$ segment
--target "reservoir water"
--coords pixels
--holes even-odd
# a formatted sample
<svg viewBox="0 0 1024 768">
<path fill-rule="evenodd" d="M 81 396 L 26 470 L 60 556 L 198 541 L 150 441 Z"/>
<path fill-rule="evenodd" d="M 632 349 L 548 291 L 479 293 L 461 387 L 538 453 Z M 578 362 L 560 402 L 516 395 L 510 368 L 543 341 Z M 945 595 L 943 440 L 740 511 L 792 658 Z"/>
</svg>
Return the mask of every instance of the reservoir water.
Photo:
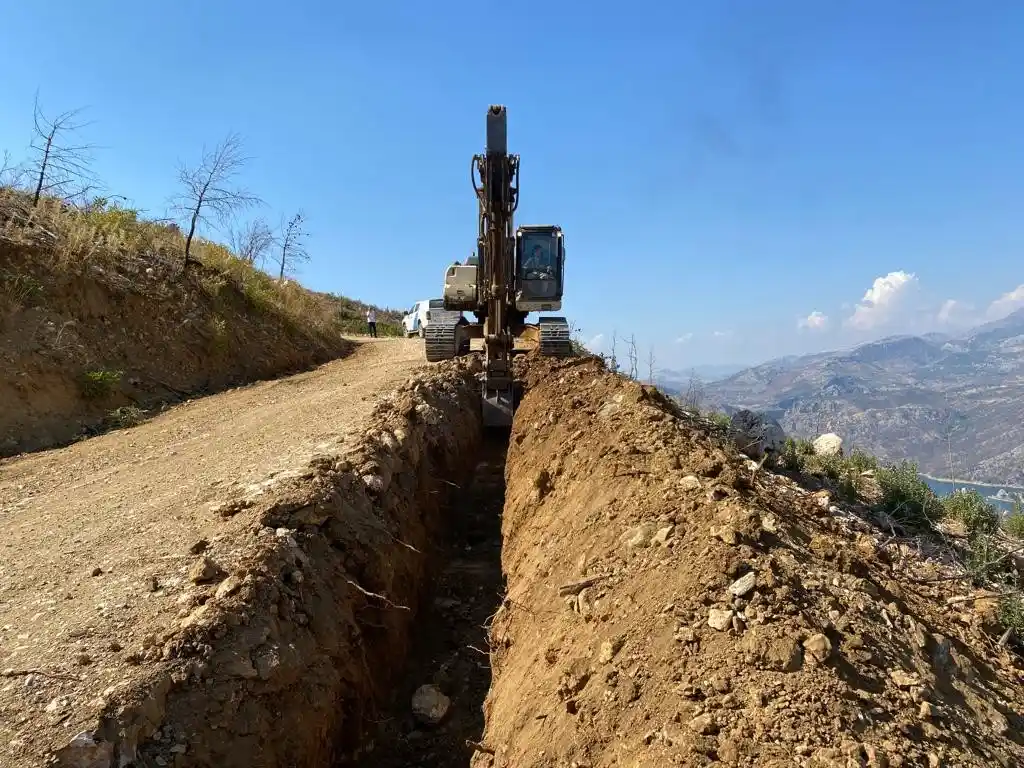
<svg viewBox="0 0 1024 768">
<path fill-rule="evenodd" d="M 1015 497 L 1024 496 L 1024 488 L 973 483 L 956 480 L 955 488 L 963 488 L 976 491 L 988 502 L 1000 510 L 1004 515 L 1013 511 Z M 939 496 L 946 496 L 952 493 L 954 489 L 954 484 L 946 479 L 933 478 L 926 475 L 920 476 L 932 490 Z"/>
</svg>

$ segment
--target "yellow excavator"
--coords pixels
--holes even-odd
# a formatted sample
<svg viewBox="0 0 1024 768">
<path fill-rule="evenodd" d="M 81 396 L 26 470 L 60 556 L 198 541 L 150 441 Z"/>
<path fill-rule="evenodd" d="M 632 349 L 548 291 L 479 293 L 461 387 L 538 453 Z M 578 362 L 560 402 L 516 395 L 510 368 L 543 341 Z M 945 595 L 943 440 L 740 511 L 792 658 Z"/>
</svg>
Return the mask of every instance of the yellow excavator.
<svg viewBox="0 0 1024 768">
<path fill-rule="evenodd" d="M 565 254 L 563 233 L 558 225 L 533 225 L 514 227 L 513 218 L 519 202 L 519 155 L 507 153 L 507 107 L 493 104 L 486 114 L 486 153 L 474 155 L 471 166 L 471 179 L 479 204 L 477 252 L 464 265 L 457 262 L 446 269 L 443 293 L 443 309 L 453 313 L 430 323 L 425 330 L 426 359 L 431 363 L 469 354 L 472 338 L 483 339 L 484 359 L 482 378 L 483 418 L 485 426 L 510 427 L 520 391 L 512 372 L 512 355 L 537 349 L 542 356 L 568 357 L 573 355 L 570 328 L 566 318 L 558 316 L 540 317 L 537 324 L 525 323 L 528 313 L 560 311 L 563 293 Z M 477 321 L 469 322 L 461 312 L 473 312 Z M 524 343 L 517 349 L 516 339 Z"/>
</svg>

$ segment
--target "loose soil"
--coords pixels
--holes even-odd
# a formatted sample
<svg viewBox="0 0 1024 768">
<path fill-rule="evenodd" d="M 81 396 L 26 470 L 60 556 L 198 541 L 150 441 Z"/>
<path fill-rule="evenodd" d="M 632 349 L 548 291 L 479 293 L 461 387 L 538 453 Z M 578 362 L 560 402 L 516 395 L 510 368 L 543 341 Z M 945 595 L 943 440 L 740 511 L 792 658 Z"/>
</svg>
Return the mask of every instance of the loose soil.
<svg viewBox="0 0 1024 768">
<path fill-rule="evenodd" d="M 422 342 L 402 341 L 365 342 L 350 356 L 310 372 L 189 402 L 137 427 L 0 463 L 0 525 L 4 532 L 0 565 L 0 744 L 3 766 L 34 766 L 82 732 L 113 745 L 122 760 L 141 752 L 175 765 L 319 765 L 334 752 L 358 748 L 367 716 L 390 676 L 364 667 L 404 656 L 408 624 L 424 568 L 418 549 L 428 542 L 434 512 L 446 497 L 445 477 L 456 481 L 478 435 L 477 409 L 466 363 L 440 365 L 408 379 L 423 360 Z M 66 762 L 110 748 L 81 745 L 61 758 Z M 290 738 L 278 732 L 305 717 L 316 736 L 298 727 Z M 293 705 L 299 710 L 274 722 L 274 708 Z M 318 684 L 309 685 L 309 675 L 320 667 Z"/>
<path fill-rule="evenodd" d="M 472 765 L 575 768 L 682 765 L 803 766 L 1024 766 L 1022 666 L 994 632 L 991 600 L 946 601 L 978 596 L 901 542 L 831 499 L 827 491 L 811 492 L 739 455 L 655 391 L 609 373 L 595 359 L 555 362 L 533 359 L 521 371 L 530 385 L 515 418 L 507 462 L 502 561 L 509 589 L 490 634 L 494 682 L 486 702 L 486 731 Z"/>
<path fill-rule="evenodd" d="M 491 682 L 487 637 L 489 622 L 500 605 L 504 592 L 500 558 L 505 457 L 508 433 L 488 434 L 469 486 L 458 491 L 444 518 L 445 531 L 435 539 L 430 550 L 432 579 L 424 584 L 432 596 L 416 619 L 411 656 L 400 683 L 395 688 L 375 739 L 375 749 L 355 764 L 361 768 L 405 768 L 416 765 L 434 768 L 466 768 L 484 728 L 483 703 Z M 434 685 L 452 702 L 444 719 L 437 725 L 425 724 L 414 718 L 410 703 L 416 690 L 423 685 Z"/>
</svg>

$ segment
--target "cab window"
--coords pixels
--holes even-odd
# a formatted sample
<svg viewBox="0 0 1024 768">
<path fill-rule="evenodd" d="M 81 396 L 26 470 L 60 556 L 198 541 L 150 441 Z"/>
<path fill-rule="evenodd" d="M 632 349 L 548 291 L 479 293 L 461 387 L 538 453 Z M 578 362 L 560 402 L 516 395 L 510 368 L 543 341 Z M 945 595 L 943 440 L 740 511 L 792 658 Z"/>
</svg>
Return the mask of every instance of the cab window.
<svg viewBox="0 0 1024 768">
<path fill-rule="evenodd" d="M 539 279 L 550 280 L 555 279 L 557 274 L 557 243 L 555 238 L 545 234 L 531 234 L 523 236 L 521 264 L 520 269 L 520 278 L 526 280 L 535 280 Z"/>
</svg>

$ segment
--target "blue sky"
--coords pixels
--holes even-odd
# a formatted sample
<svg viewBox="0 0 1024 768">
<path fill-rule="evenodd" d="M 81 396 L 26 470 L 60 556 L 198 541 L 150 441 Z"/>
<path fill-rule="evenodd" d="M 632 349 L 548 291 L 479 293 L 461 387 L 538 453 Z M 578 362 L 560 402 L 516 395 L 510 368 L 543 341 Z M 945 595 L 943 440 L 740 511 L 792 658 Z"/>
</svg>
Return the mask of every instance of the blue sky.
<svg viewBox="0 0 1024 768">
<path fill-rule="evenodd" d="M 7 5 L 0 34 L 6 69 L 0 84 L 0 147 L 21 155 L 30 138 L 32 99 L 37 88 L 49 113 L 87 105 L 87 138 L 104 146 L 94 166 L 111 191 L 160 216 L 175 188 L 175 168 L 235 129 L 253 158 L 243 181 L 266 200 L 272 221 L 301 208 L 306 212 L 312 261 L 299 276 L 310 286 L 396 307 L 439 294 L 444 268 L 473 249 L 477 215 L 468 176 L 470 156 L 482 148 L 485 110 L 490 102 L 509 105 L 511 148 L 522 155 L 521 223 L 561 223 L 568 254 L 566 312 L 596 348 L 605 348 L 612 333 L 634 334 L 643 350 L 654 347 L 659 367 L 758 361 L 783 354 L 834 347 L 890 333 L 961 327 L 1024 303 L 1024 45 L 1024 4 L 925 0 L 843 2 L 706 0 L 690 2 L 477 2 L 283 3 L 185 0 L 174 4 L 48 0 Z"/>
</svg>

